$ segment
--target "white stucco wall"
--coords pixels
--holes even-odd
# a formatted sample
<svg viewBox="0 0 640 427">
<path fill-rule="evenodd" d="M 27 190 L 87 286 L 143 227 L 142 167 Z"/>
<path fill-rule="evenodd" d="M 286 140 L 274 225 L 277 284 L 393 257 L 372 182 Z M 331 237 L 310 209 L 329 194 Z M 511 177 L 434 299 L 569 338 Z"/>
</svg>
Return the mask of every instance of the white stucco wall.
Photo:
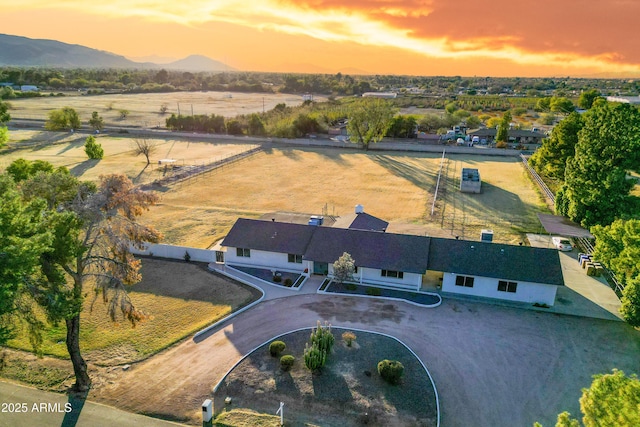
<svg viewBox="0 0 640 427">
<path fill-rule="evenodd" d="M 184 259 L 185 253 L 188 252 L 190 256 L 190 261 L 211 262 L 215 262 L 215 251 L 206 249 L 196 248 L 181 246 L 162 244 L 145 244 L 145 248 L 142 250 L 132 247 L 130 252 L 140 255 L 146 255 L 174 259 Z"/>
<path fill-rule="evenodd" d="M 515 293 L 498 291 L 498 283 L 500 279 L 474 276 L 474 283 L 473 287 L 463 287 L 455 285 L 457 275 L 453 273 L 444 273 L 442 291 L 453 293 L 506 300 L 530 303 L 543 303 L 550 306 L 554 305 L 557 286 L 526 282 L 517 282 L 517 288 Z"/>
<path fill-rule="evenodd" d="M 238 257 L 237 252 L 235 247 L 227 247 L 227 250 L 225 254 L 225 263 L 238 265 L 273 269 L 272 268 L 303 273 L 302 272 L 308 267 L 307 263 L 288 263 L 288 254 L 287 254 L 255 250 L 253 249 L 250 250 L 250 257 Z"/>
<path fill-rule="evenodd" d="M 377 269 L 358 267 L 358 272 L 354 276 L 354 281 L 363 282 L 369 284 L 377 284 L 402 289 L 419 290 L 422 282 L 422 275 L 419 274 L 403 272 L 403 279 L 384 277 L 381 274 L 381 270 Z M 333 276 L 333 264 L 329 264 L 329 275 Z"/>
</svg>

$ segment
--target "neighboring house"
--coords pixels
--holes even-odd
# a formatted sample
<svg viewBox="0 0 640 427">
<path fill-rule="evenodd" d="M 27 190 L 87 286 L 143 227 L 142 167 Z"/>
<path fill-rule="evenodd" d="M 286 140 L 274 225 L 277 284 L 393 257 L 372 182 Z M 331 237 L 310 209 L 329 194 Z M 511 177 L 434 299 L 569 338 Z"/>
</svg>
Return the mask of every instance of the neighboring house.
<svg viewBox="0 0 640 427">
<path fill-rule="evenodd" d="M 252 266 L 270 269 L 332 276 L 334 263 L 345 251 L 351 255 L 356 265 L 355 281 L 409 290 L 434 290 L 440 288 L 444 292 L 530 303 L 554 305 L 557 286 L 564 286 L 559 256 L 556 250 L 551 249 L 429 237 L 350 228 L 341 228 L 244 219 L 238 219 L 222 243 L 226 253 L 218 252 L 216 259 L 230 265 Z"/>
</svg>

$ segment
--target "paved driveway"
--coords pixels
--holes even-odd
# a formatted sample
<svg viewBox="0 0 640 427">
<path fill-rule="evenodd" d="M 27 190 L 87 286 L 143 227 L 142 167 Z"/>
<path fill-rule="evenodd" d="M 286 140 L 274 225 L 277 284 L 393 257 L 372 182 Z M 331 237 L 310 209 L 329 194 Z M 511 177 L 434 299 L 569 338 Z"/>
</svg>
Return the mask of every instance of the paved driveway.
<svg viewBox="0 0 640 427">
<path fill-rule="evenodd" d="M 211 389 L 240 357 L 274 336 L 297 328 L 314 326 L 317 319 L 327 320 L 336 326 L 383 332 L 397 337 L 414 350 L 430 370 L 440 396 L 443 426 L 487 426 L 496 427 L 530 426 L 537 420 L 553 426 L 557 413 L 566 410 L 578 415 L 581 389 L 590 385 L 592 375 L 619 368 L 629 373 L 638 371 L 637 356 L 640 350 L 640 334 L 622 322 L 550 314 L 473 302 L 447 300 L 437 309 L 427 309 L 404 303 L 370 299 L 308 294 L 264 301 L 197 339 L 185 342 L 124 372 L 118 370 L 114 383 L 93 391 L 94 397 L 124 409 L 169 415 L 173 417 L 194 417 L 204 399 L 210 396 Z"/>
</svg>

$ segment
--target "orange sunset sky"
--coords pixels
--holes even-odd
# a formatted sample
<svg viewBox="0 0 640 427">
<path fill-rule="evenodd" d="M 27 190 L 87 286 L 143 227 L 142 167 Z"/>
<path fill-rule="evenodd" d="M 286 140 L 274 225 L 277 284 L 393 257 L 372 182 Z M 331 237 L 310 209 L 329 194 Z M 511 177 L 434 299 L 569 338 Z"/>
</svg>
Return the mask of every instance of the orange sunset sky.
<svg viewBox="0 0 640 427">
<path fill-rule="evenodd" d="M 337 72 L 381 74 L 491 76 L 640 76 L 640 43 L 638 39 L 638 21 L 640 17 L 640 0 L 542 0 L 530 1 L 496 0 L 340 0 L 112 0 L 98 1 L 76 0 L 0 0 L 2 15 L 0 33 L 57 40 L 109 51 L 136 60 L 162 61 L 152 55 L 171 61 L 192 54 L 206 55 L 240 70 L 288 72 Z"/>
</svg>

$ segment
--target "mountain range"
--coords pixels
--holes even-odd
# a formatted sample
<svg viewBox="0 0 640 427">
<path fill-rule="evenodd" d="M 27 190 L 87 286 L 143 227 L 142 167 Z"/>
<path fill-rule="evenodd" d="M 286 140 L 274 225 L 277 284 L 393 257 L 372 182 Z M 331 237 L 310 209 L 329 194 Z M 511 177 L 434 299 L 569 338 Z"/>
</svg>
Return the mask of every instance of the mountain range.
<svg viewBox="0 0 640 427">
<path fill-rule="evenodd" d="M 69 44 L 53 40 L 35 39 L 19 36 L 0 34 L 0 66 L 39 67 L 66 68 L 129 68 L 146 69 L 161 68 L 169 70 L 202 71 L 234 71 L 235 69 L 223 63 L 201 55 L 192 55 L 180 60 L 165 64 L 158 64 L 150 62 L 135 62 L 120 55 L 75 44 Z"/>
</svg>

